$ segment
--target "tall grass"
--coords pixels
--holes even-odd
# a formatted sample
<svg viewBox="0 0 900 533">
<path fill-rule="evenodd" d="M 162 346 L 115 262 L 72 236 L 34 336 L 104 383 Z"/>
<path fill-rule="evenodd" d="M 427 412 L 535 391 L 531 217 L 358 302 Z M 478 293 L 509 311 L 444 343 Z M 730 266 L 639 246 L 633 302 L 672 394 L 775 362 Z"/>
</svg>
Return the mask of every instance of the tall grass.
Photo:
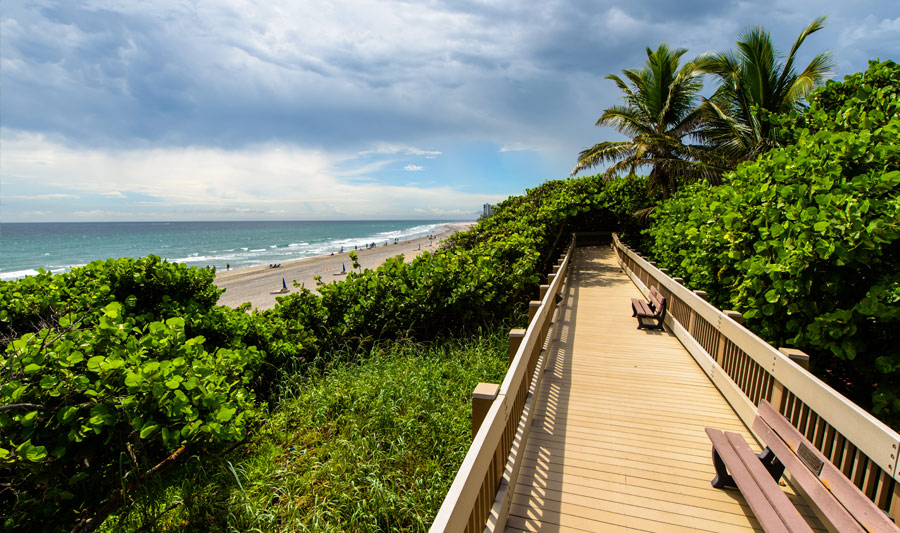
<svg viewBox="0 0 900 533">
<path fill-rule="evenodd" d="M 313 374 L 289 376 L 283 385 L 281 403 L 271 411 L 252 441 L 221 455 L 202 454 L 191 458 L 187 467 L 147 488 L 123 513 L 106 521 L 104 530 L 191 531 L 422 531 L 428 528 L 464 456 L 470 441 L 471 391 L 479 381 L 500 382 L 506 369 L 507 337 L 499 331 L 487 335 L 437 341 L 426 346 L 403 340 L 376 347 L 361 359 L 353 353 Z"/>
</svg>

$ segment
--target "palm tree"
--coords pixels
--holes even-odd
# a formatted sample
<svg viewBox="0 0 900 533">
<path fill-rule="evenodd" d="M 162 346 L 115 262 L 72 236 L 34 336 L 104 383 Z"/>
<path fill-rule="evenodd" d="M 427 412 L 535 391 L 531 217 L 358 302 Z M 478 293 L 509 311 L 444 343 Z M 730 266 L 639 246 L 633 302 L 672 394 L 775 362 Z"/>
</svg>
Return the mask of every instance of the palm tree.
<svg viewBox="0 0 900 533">
<path fill-rule="evenodd" d="M 779 62 L 779 53 L 774 49 L 769 33 L 760 27 L 752 26 L 743 30 L 737 41 L 737 52 L 718 53 L 698 59 L 696 67 L 718 78 L 720 85 L 714 95 L 702 105 L 708 114 L 709 126 L 700 136 L 712 147 L 731 161 L 731 167 L 746 159 L 753 159 L 760 153 L 777 146 L 776 130 L 767 119 L 769 113 L 785 113 L 802 110 L 804 98 L 825 79 L 833 65 L 831 56 L 827 51 L 816 55 L 799 75 L 794 69 L 795 54 L 808 36 L 824 28 L 825 16 L 815 19 L 798 37 L 783 64 Z"/>
<path fill-rule="evenodd" d="M 680 59 L 686 53 L 685 49 L 670 50 L 664 42 L 654 51 L 647 47 L 647 60 L 641 70 L 622 70 L 630 85 L 617 75 L 611 74 L 606 78 L 614 81 L 624 94 L 625 105 L 617 105 L 605 110 L 595 125 L 613 127 L 631 139 L 624 141 L 602 142 L 580 152 L 577 163 L 571 175 L 606 162 L 614 163 L 605 170 L 604 178 L 609 179 L 625 171 L 633 175 L 637 167 L 651 166 L 648 183 L 652 191 L 659 190 L 665 199 L 675 191 L 681 183 L 705 178 L 716 184 L 721 173 L 720 165 L 715 164 L 714 154 L 701 145 L 684 144 L 683 139 L 694 135 L 703 124 L 703 113 L 697 106 L 702 85 L 699 67 L 692 61 L 679 68 Z"/>
</svg>

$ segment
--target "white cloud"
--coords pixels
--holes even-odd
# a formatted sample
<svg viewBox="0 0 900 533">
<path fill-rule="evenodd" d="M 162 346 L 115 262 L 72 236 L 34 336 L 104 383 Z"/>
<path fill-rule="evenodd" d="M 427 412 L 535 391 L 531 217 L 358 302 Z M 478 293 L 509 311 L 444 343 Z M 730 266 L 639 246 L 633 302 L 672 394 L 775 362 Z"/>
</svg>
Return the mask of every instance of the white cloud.
<svg viewBox="0 0 900 533">
<path fill-rule="evenodd" d="M 504 152 L 519 151 L 527 151 L 532 149 L 527 146 L 519 143 L 514 143 L 502 146 L 498 151 L 502 153 Z"/>
<path fill-rule="evenodd" d="M 201 218 L 228 213 L 276 216 L 282 218 L 373 217 L 400 216 L 413 212 L 415 206 L 428 205 L 448 215 L 469 213 L 466 208 L 493 200 L 492 196 L 463 192 L 450 186 L 427 187 L 407 185 L 389 185 L 373 180 L 362 180 L 353 165 L 357 156 L 301 148 L 282 144 L 266 144 L 235 150 L 196 147 L 119 150 L 88 150 L 71 148 L 37 135 L 3 130 L 4 174 L 37 190 L 50 191 L 64 189 L 87 195 L 103 195 L 117 201 L 113 210 L 94 205 L 71 214 L 78 218 L 133 219 L 142 215 L 126 212 L 116 192 L 126 190 L 129 194 L 151 198 L 126 204 L 156 209 L 153 216 L 172 219 L 174 212 L 180 217 Z M 23 194 L 20 198 L 73 197 L 69 194 Z M 4 197 L 7 216 L 12 213 L 16 198 Z"/>
<path fill-rule="evenodd" d="M 840 35 L 840 42 L 842 46 L 849 46 L 857 44 L 860 41 L 885 41 L 885 40 L 897 42 L 900 38 L 900 16 L 894 19 L 888 18 L 879 19 L 870 15 L 863 20 L 855 24 L 850 25 L 844 28 Z M 886 56 L 880 59 L 888 59 Z"/>
<path fill-rule="evenodd" d="M 478 211 L 459 209 L 450 209 L 428 208 L 415 208 L 414 212 L 421 214 L 425 214 L 443 217 L 444 216 L 451 216 L 455 217 L 460 216 L 471 216 L 474 218 L 478 215 Z"/>
<path fill-rule="evenodd" d="M 424 167 L 422 166 L 417 165 L 413 164 L 409 164 L 403 167 L 405 171 L 420 171 L 424 170 Z"/>
<path fill-rule="evenodd" d="M 107 220 L 114 219 L 118 219 L 129 216 L 130 212 L 113 210 L 93 209 L 95 210 L 81 210 L 73 211 L 72 214 L 76 217 L 90 219 L 102 219 Z"/>
<path fill-rule="evenodd" d="M 383 144 L 371 149 L 359 152 L 359 156 L 374 155 L 395 155 L 399 154 L 404 155 L 422 156 L 429 160 L 443 154 L 440 151 L 426 150 L 412 146 Z"/>
<path fill-rule="evenodd" d="M 112 191 L 108 192 L 104 192 L 100 194 L 108 197 L 119 198 L 127 198 L 127 196 L 123 193 L 119 191 Z"/>
<path fill-rule="evenodd" d="M 7 198 L 11 199 L 30 200 L 46 200 L 69 199 L 77 199 L 80 197 L 75 195 L 62 193 L 51 193 L 47 194 L 16 195 L 5 196 Z"/>
</svg>

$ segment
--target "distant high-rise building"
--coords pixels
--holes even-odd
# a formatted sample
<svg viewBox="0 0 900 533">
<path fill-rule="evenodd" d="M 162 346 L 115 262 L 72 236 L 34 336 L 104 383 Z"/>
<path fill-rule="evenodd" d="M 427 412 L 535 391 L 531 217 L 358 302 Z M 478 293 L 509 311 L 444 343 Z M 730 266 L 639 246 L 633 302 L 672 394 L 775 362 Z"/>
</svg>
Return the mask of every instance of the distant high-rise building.
<svg viewBox="0 0 900 533">
<path fill-rule="evenodd" d="M 487 217 L 492 216 L 493 212 L 491 204 L 487 203 L 486 203 L 484 204 L 483 205 L 483 212 L 482 217 Z"/>
</svg>

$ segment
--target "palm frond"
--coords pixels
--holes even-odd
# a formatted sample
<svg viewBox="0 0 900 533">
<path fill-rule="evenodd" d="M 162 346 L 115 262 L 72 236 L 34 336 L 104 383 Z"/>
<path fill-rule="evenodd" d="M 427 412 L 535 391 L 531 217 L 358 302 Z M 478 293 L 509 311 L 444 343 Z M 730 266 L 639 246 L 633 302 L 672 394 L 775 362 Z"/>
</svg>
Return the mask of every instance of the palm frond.
<svg viewBox="0 0 900 533">
<path fill-rule="evenodd" d="M 594 167 L 602 163 L 609 161 L 613 161 L 627 157 L 633 154 L 634 150 L 630 142 L 624 141 L 618 142 L 605 142 L 597 144 L 580 152 L 578 158 L 577 162 L 571 173 L 572 176 L 585 169 Z"/>
<path fill-rule="evenodd" d="M 831 55 L 827 52 L 822 52 L 815 57 L 803 71 L 797 76 L 792 85 L 788 88 L 787 95 L 791 102 L 795 103 L 805 98 L 820 83 L 829 75 L 834 66 Z"/>
<path fill-rule="evenodd" d="M 787 57 L 779 82 L 781 84 L 788 84 L 789 77 L 793 75 L 793 65 L 795 54 L 808 36 L 824 28 L 828 15 L 818 17 L 811 22 L 800 34 L 795 41 Z"/>
<path fill-rule="evenodd" d="M 597 122 L 596 125 L 613 127 L 623 134 L 630 136 L 634 136 L 644 134 L 650 131 L 646 122 L 646 117 L 636 115 L 634 109 L 622 106 L 614 106 L 607 109 Z"/>
</svg>

